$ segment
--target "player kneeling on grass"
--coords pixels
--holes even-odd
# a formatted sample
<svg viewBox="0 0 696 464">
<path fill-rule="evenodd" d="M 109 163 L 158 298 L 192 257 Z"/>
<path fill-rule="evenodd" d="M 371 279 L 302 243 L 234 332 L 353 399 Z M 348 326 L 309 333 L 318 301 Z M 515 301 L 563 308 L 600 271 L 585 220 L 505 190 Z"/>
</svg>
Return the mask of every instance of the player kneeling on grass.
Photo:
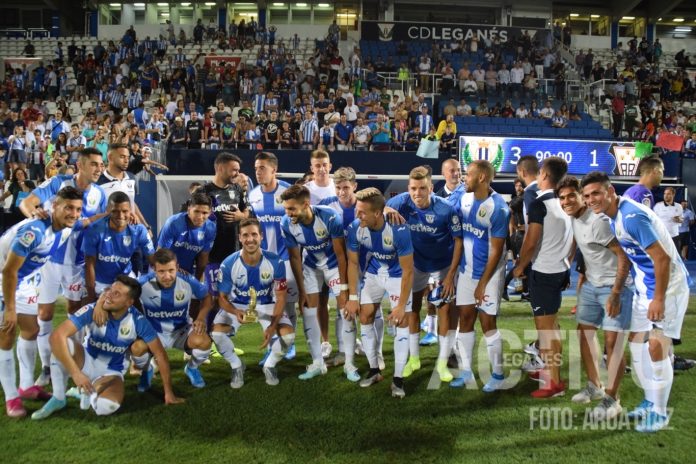
<svg viewBox="0 0 696 464">
<path fill-rule="evenodd" d="M 263 348 L 271 343 L 271 352 L 264 363 L 263 370 L 268 385 L 274 386 L 279 383 L 276 366 L 287 350 L 294 343 L 295 335 L 291 321 L 283 311 L 285 304 L 287 287 L 284 261 L 275 254 L 261 249 L 262 234 L 258 220 L 252 218 L 242 220 L 240 224 L 240 241 L 243 249 L 234 253 L 226 258 L 221 265 L 218 284 L 220 309 L 214 320 L 212 337 L 220 353 L 230 364 L 232 368 L 231 388 L 241 388 L 244 383 L 242 362 L 234 351 L 234 345 L 228 335 L 232 328 L 246 321 L 251 323 L 252 312 L 256 316 L 264 331 Z"/>
<path fill-rule="evenodd" d="M 68 375 L 72 378 L 76 386 L 82 390 L 84 397 L 80 407 L 86 409 L 92 407 L 97 415 L 111 415 L 119 409 L 123 401 L 125 392 L 123 376 L 127 368 L 126 354 L 136 338 L 143 340 L 157 360 L 162 378 L 165 404 L 177 404 L 185 401 L 177 397 L 172 390 L 169 364 L 166 352 L 150 322 L 132 305 L 140 298 L 141 288 L 136 279 L 119 274 L 111 287 L 105 290 L 95 304 L 86 305 L 72 315 L 53 332 L 50 339 L 52 351 L 51 366 L 51 380 L 53 387 L 53 397 L 31 417 L 36 420 L 44 419 L 67 405 L 66 390 Z M 84 347 L 75 343 L 71 337 L 84 327 L 90 330 Z M 102 328 L 93 321 L 94 309 L 106 311 L 109 319 Z"/>
<path fill-rule="evenodd" d="M 142 287 L 140 302 L 144 314 L 156 332 L 165 349 L 175 348 L 186 352 L 191 355 L 183 370 L 194 387 L 201 388 L 206 385 L 200 373 L 199 366 L 209 357 L 212 342 L 206 332 L 206 317 L 212 306 L 212 298 L 208 293 L 207 286 L 190 275 L 178 271 L 177 256 L 169 249 L 160 249 L 153 255 L 154 271 L 142 276 L 138 280 Z M 142 370 L 138 390 L 142 392 L 149 390 L 154 371 L 150 363 L 151 356 L 141 339 L 131 349 L 135 366 Z M 195 320 L 191 320 L 190 314 L 192 300 L 199 300 L 200 308 Z"/>
</svg>

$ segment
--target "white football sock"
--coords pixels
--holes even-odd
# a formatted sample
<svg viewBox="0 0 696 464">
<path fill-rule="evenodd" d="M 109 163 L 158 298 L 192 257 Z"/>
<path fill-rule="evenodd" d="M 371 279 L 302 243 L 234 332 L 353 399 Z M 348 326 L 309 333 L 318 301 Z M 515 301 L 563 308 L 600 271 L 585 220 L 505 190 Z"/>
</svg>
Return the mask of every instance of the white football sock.
<svg viewBox="0 0 696 464">
<path fill-rule="evenodd" d="M 191 359 L 189 361 L 189 366 L 194 369 L 199 367 L 210 355 L 211 350 L 210 348 L 206 350 L 196 349 L 192 349 L 191 355 Z M 234 347 L 232 351 L 234 352 Z"/>
<path fill-rule="evenodd" d="M 211 336 L 220 354 L 230 365 L 234 370 L 242 365 L 241 361 L 234 350 L 234 345 L 227 333 L 217 331 L 213 331 Z"/>
<path fill-rule="evenodd" d="M 39 332 L 37 338 L 37 344 L 42 367 L 46 367 L 50 366 L 51 350 L 49 339 L 53 329 L 53 320 L 45 321 L 38 319 Z"/>
<path fill-rule="evenodd" d="M 136 356 L 131 354 L 131 358 L 135 367 L 136 367 L 141 370 L 145 369 L 148 365 L 150 361 L 152 355 L 148 352 L 140 356 Z"/>
<path fill-rule="evenodd" d="M 470 332 L 459 332 L 457 337 L 458 353 L 458 362 L 460 371 L 472 371 L 472 367 L 473 351 L 475 343 L 475 331 Z"/>
<path fill-rule="evenodd" d="M 649 367 L 645 361 L 644 352 L 647 348 L 648 343 L 643 343 L 629 342 L 629 347 L 631 354 L 631 360 L 633 377 L 639 386 L 645 390 L 648 386 L 648 381 L 651 377 L 646 377 L 646 367 Z"/>
<path fill-rule="evenodd" d="M 662 360 L 652 362 L 653 377 L 652 388 L 648 395 L 646 391 L 646 398 L 653 403 L 653 409 L 658 415 L 667 416 L 667 405 L 673 381 L 673 367 L 669 357 Z"/>
<path fill-rule="evenodd" d="M 315 307 L 311 308 L 305 308 L 303 312 L 303 323 L 305 336 L 313 363 L 318 364 L 323 364 L 323 358 L 321 352 L 321 332 L 317 312 L 318 314 L 318 309 Z"/>
<path fill-rule="evenodd" d="M 105 416 L 110 415 L 117 411 L 120 407 L 120 403 L 115 402 L 111 400 L 97 396 L 93 396 L 90 401 L 92 407 L 95 412 L 98 416 Z"/>
<path fill-rule="evenodd" d="M 408 334 L 408 338 L 409 356 L 419 358 L 420 353 L 419 338 L 419 333 L 412 334 L 410 333 Z"/>
<path fill-rule="evenodd" d="M 456 349 L 457 329 L 453 329 L 448 331 L 446 336 L 448 350 L 446 353 L 440 352 L 444 355 L 444 359 L 449 359 L 449 357 Z"/>
<path fill-rule="evenodd" d="M 13 349 L 7 350 L 0 349 L 0 383 L 4 392 L 5 401 L 9 401 L 19 397 L 17 387 L 15 360 Z"/>
<path fill-rule="evenodd" d="M 297 320 L 296 303 L 294 302 L 287 302 L 284 308 L 284 311 L 291 323 L 294 330 L 296 327 Z"/>
<path fill-rule="evenodd" d="M 456 331 L 453 330 L 448 332 L 448 334 L 444 336 L 440 335 L 438 336 L 439 344 L 439 351 L 437 361 L 447 361 L 449 356 L 451 352 L 452 346 L 450 343 L 455 339 L 456 335 Z"/>
<path fill-rule="evenodd" d="M 503 375 L 502 358 L 502 354 L 503 348 L 501 332 L 497 331 L 491 336 L 485 336 L 486 346 L 487 344 L 487 350 L 492 369 L 492 373 L 498 375 Z"/>
<path fill-rule="evenodd" d="M 343 340 L 341 335 L 342 331 L 343 320 L 341 316 L 342 312 L 343 312 L 343 308 L 336 308 L 335 329 L 335 335 L 337 342 L 337 349 L 340 354 L 344 352 Z"/>
<path fill-rule="evenodd" d="M 394 354 L 395 360 L 394 377 L 402 377 L 404 368 L 408 359 L 409 353 L 409 336 L 410 336 L 408 327 L 402 328 L 397 326 L 396 331 L 396 336 L 394 342 Z M 417 340 L 419 334 L 415 334 Z"/>
<path fill-rule="evenodd" d="M 375 313 L 373 325 L 376 336 L 376 345 L 377 353 L 383 353 L 384 327 L 384 317 L 383 312 L 380 307 Z"/>
<path fill-rule="evenodd" d="M 341 326 L 341 331 L 339 339 L 342 340 L 342 345 L 344 349 L 345 359 L 345 363 L 348 365 L 354 365 L 354 359 L 356 340 L 356 330 L 355 321 L 346 321 L 342 312 L 340 312 Z"/>
<path fill-rule="evenodd" d="M 432 315 L 428 314 L 425 321 L 426 323 L 426 329 L 427 333 L 433 334 L 437 334 L 437 315 Z"/>
<path fill-rule="evenodd" d="M 65 368 L 62 364 L 56 357 L 52 355 L 50 364 L 51 368 L 51 377 L 52 393 L 55 398 L 62 401 L 66 399 L 66 391 L 68 378 L 68 374 Z M 75 348 L 74 341 L 69 337 L 67 341 L 68 350 L 71 356 L 74 356 Z"/>
<path fill-rule="evenodd" d="M 272 344 L 271 348 L 271 352 L 264 363 L 264 367 L 271 368 L 275 367 L 277 364 L 283 357 L 288 348 L 294 343 L 295 338 L 295 334 L 291 333 L 277 338 Z"/>
<path fill-rule="evenodd" d="M 377 346 L 377 342 L 374 324 L 361 324 L 361 337 L 364 351 L 371 369 L 375 369 L 378 368 Z"/>
<path fill-rule="evenodd" d="M 19 363 L 19 388 L 23 390 L 30 388 L 34 383 L 34 371 L 36 362 L 36 358 L 38 349 L 36 340 L 26 340 L 20 336 L 17 341 L 17 356 Z"/>
</svg>

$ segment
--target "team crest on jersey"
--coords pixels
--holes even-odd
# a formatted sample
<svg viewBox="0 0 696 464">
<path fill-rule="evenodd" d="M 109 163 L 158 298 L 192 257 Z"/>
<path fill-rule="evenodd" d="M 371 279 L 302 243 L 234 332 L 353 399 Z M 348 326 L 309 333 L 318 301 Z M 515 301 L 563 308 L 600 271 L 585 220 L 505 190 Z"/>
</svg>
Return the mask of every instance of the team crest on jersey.
<svg viewBox="0 0 696 464">
<path fill-rule="evenodd" d="M 232 190 L 229 190 L 228 193 L 229 196 L 232 201 L 236 200 L 236 192 Z"/>
<path fill-rule="evenodd" d="M 317 238 L 322 239 L 326 237 L 327 236 L 327 232 L 326 229 L 318 229 L 317 231 L 316 229 L 316 234 Z"/>
<path fill-rule="evenodd" d="M 197 237 L 199 241 L 202 241 L 204 238 L 204 231 L 198 231 L 197 233 Z"/>
<path fill-rule="evenodd" d="M 282 200 L 283 201 L 280 196 L 276 196 L 275 199 L 276 204 L 282 204 Z"/>
<path fill-rule="evenodd" d="M 185 292 L 182 290 L 175 292 L 175 300 L 178 302 L 180 302 L 184 300 L 185 298 Z"/>
<path fill-rule="evenodd" d="M 459 224 L 459 217 L 456 215 L 455 214 L 452 218 L 452 223 L 456 225 L 457 224 Z"/>
<path fill-rule="evenodd" d="M 651 207 L 651 202 L 649 197 L 646 197 L 642 199 L 641 203 L 649 208 Z"/>
<path fill-rule="evenodd" d="M 130 246 L 132 242 L 132 238 L 129 236 L 124 236 L 123 239 L 123 243 L 126 247 Z"/>
<path fill-rule="evenodd" d="M 122 337 L 128 337 L 131 333 L 131 328 L 127 325 L 125 325 L 120 327 L 119 332 Z"/>
<path fill-rule="evenodd" d="M 433 223 L 435 219 L 435 215 L 433 214 L 427 214 L 426 213 L 425 218 L 428 223 Z"/>
<path fill-rule="evenodd" d="M 387 247 L 389 247 L 393 245 L 393 241 L 391 237 L 384 237 L 383 240 L 383 244 Z"/>
<path fill-rule="evenodd" d="M 18 239 L 19 243 L 26 247 L 30 246 L 34 241 L 36 239 L 36 235 L 32 231 L 28 230 L 24 232 L 22 236 Z"/>
<path fill-rule="evenodd" d="M 260 275 L 260 277 L 263 283 L 267 283 L 271 281 L 272 277 L 272 275 L 270 272 L 266 271 L 262 271 Z"/>
<path fill-rule="evenodd" d="M 480 208 L 478 212 L 478 216 L 481 218 L 484 218 L 486 216 L 487 212 L 484 208 Z"/>
</svg>

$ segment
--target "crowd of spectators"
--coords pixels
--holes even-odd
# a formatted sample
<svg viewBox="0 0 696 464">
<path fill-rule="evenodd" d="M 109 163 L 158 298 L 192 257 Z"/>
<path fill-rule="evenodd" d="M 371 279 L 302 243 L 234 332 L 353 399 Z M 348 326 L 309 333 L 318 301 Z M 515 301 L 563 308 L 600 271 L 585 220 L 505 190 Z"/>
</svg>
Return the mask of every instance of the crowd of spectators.
<svg viewBox="0 0 696 464">
<path fill-rule="evenodd" d="M 316 148 L 348 150 L 415 150 L 423 137 L 440 141 L 442 152 L 451 154 L 456 144 L 456 117 L 483 116 L 545 119 L 555 128 L 583 118 L 577 104 L 564 102 L 566 66 L 553 45 L 524 33 L 505 44 L 496 39 L 432 42 L 430 52 L 410 57 L 408 44 L 398 43 L 396 57 L 407 57 L 398 68 L 390 57 L 365 58 L 357 47 L 345 60 L 338 49 L 338 27 L 335 22 L 329 27 L 325 40 L 314 43 L 314 54 L 298 59 L 304 40 L 297 35 L 278 39 L 274 25 L 264 29 L 252 18 L 223 29 L 197 22 L 191 38 L 168 22 L 159 38 L 139 38 L 132 26 L 119 41 L 98 42 L 91 50 L 71 43 L 64 52 L 62 43 L 58 41 L 52 60 L 32 68 L 10 69 L 0 89 L 1 148 L 5 150 L 6 179 L 17 168 L 25 169 L 31 179 L 39 180 L 65 164 L 70 166 L 79 147 L 95 146 L 105 154 L 110 143 L 128 143 L 136 162 L 150 170 L 149 148 L 165 141 L 173 148 Z M 611 90 L 611 106 L 629 138 L 653 139 L 663 130 L 675 131 L 689 138 L 696 120 L 670 105 L 676 99 L 694 99 L 693 85 L 684 72 L 657 74 L 658 48 L 654 43 L 646 55 L 642 43 L 624 54 L 624 71 L 589 60 L 591 77 L 617 78 Z M 200 56 L 215 54 L 222 50 L 253 50 L 255 59 L 209 67 Z M 417 82 L 411 93 L 395 92 L 383 86 L 376 72 L 398 72 L 401 81 Z M 589 52 L 582 60 L 582 71 L 586 72 Z M 28 43 L 24 54 L 33 55 L 33 46 Z M 550 79 L 551 85 L 539 86 L 541 78 Z M 191 55 L 190 41 L 197 47 Z M 463 63 L 456 70 L 451 62 Z M 638 104 L 638 114 L 631 106 Z"/>
</svg>

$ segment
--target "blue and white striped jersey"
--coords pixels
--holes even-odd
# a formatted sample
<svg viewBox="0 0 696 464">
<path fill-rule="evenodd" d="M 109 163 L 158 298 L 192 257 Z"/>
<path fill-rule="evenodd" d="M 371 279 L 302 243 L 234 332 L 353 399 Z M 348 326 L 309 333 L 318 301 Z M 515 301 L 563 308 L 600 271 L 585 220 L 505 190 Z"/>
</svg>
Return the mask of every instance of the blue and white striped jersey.
<svg viewBox="0 0 696 464">
<path fill-rule="evenodd" d="M 372 230 L 366 227 L 360 227 L 360 220 L 356 219 L 349 227 L 346 244 L 349 251 L 358 252 L 363 248 L 370 254 L 366 272 L 377 275 L 392 277 L 402 277 L 402 271 L 399 261 L 400 257 L 414 254 L 410 231 L 407 225 L 391 225 L 386 221 L 381 229 L 377 231 Z"/>
<path fill-rule="evenodd" d="M 74 227 L 68 244 L 51 257 L 51 261 L 58 264 L 75 265 L 81 265 L 85 262 L 82 250 L 83 231 L 81 220 L 105 212 L 108 199 L 103 189 L 93 182 L 89 188 L 83 191 L 83 201 L 81 217 Z M 76 175 L 58 175 L 48 179 L 32 192 L 40 201 L 46 211 L 50 211 L 52 202 L 59 191 L 66 186 L 77 187 Z"/>
<path fill-rule="evenodd" d="M 284 238 L 282 237 L 280 224 L 285 213 L 280 196 L 290 185 L 289 183 L 279 180 L 276 189 L 272 192 L 264 192 L 259 184 L 251 190 L 248 195 L 249 204 L 255 216 L 260 223 L 263 237 L 262 248 L 277 254 L 284 260 L 288 260 L 288 255 Z"/>
<path fill-rule="evenodd" d="M 310 206 L 314 217 L 311 225 L 305 225 L 300 222 L 294 224 L 288 216 L 284 216 L 281 222 L 281 229 L 287 248 L 297 248 L 301 246 L 304 251 L 304 265 L 310 268 L 326 270 L 335 268 L 339 265 L 333 247 L 333 238 L 344 238 L 344 233 L 342 221 L 338 214 L 333 209 L 323 206 Z"/>
<path fill-rule="evenodd" d="M 463 251 L 460 263 L 460 272 L 473 279 L 480 279 L 484 272 L 492 249 L 490 238 L 507 238 L 510 212 L 506 203 L 502 196 L 495 192 L 483 200 L 477 200 L 471 191 L 462 196 L 460 201 L 461 229 L 461 234 L 463 241 Z M 499 266 L 505 264 L 505 251 L 501 254 Z"/>
<path fill-rule="evenodd" d="M 114 371 L 123 372 L 127 366 L 125 357 L 126 353 L 134 341 L 139 338 L 146 343 L 152 342 L 157 336 L 156 332 L 146 318 L 133 307 L 130 307 L 121 319 L 116 320 L 109 317 L 105 325 L 99 326 L 93 322 L 93 312 L 95 304 L 90 304 L 81 308 L 74 314 L 69 316 L 69 320 L 79 329 L 88 328 L 89 335 L 85 343 L 86 351 L 91 357 L 107 363 L 109 369 Z"/>
<path fill-rule="evenodd" d="M 44 219 L 26 219 L 13 226 L 0 237 L 0 263 L 3 267 L 10 252 L 26 259 L 18 272 L 18 283 L 37 277 L 40 269 L 59 249 L 65 247 L 73 229 L 67 228 L 57 232 L 53 230 L 51 217 Z M 0 295 L 2 295 L 2 277 L 0 273 Z M 38 286 L 38 282 L 35 278 L 35 285 Z"/>
<path fill-rule="evenodd" d="M 411 232 L 411 239 L 414 252 L 414 267 L 423 272 L 432 272 L 450 267 L 454 246 L 454 237 L 460 237 L 462 227 L 457 212 L 447 201 L 432 194 L 430 198 L 430 205 L 425 209 L 418 209 L 407 191 L 392 198 L 387 202 L 388 206 L 398 211 L 404 218 Z"/>
<path fill-rule="evenodd" d="M 141 250 L 146 258 L 154 254 L 155 250 L 146 228 L 141 224 L 127 225 L 124 231 L 118 232 L 109 227 L 109 215 L 95 223 L 85 231 L 82 249 L 85 256 L 92 256 L 96 257 L 95 268 L 96 282 L 101 284 L 110 285 L 119 274 L 128 274 L 132 271 L 131 259 L 136 250 Z"/>
<path fill-rule="evenodd" d="M 262 257 L 259 263 L 254 266 L 247 265 L 241 257 L 242 249 L 227 257 L 220 266 L 218 289 L 220 293 L 228 295 L 231 304 L 249 305 L 249 289 L 254 287 L 257 297 L 257 305 L 271 304 L 275 303 L 274 282 L 278 281 L 283 288 L 286 284 L 285 262 L 274 253 L 261 249 Z"/>
<path fill-rule="evenodd" d="M 196 256 L 202 252 L 209 252 L 212 248 L 217 232 L 217 224 L 209 219 L 207 219 L 202 227 L 196 228 L 191 225 L 186 212 L 174 214 L 168 219 L 160 232 L 157 247 L 170 249 L 177 257 L 177 261 L 181 269 L 185 270 L 186 272 L 193 273 Z"/>
<path fill-rule="evenodd" d="M 654 212 L 644 205 L 626 197 L 620 197 L 616 218 L 610 218 L 610 223 L 619 243 L 632 263 L 631 273 L 633 277 L 637 295 L 651 300 L 654 296 L 655 282 L 655 271 L 653 261 L 645 250 L 656 242 L 660 243 L 671 259 L 669 282 L 667 289 L 667 295 L 674 295 L 687 291 L 691 280 L 684 264 L 664 224 Z"/>
<path fill-rule="evenodd" d="M 158 284 L 154 271 L 142 276 L 138 280 L 142 288 L 142 293 L 140 299 L 145 316 L 157 333 L 162 333 L 175 331 L 190 324 L 189 308 L 192 299 L 202 300 L 208 293 L 206 286 L 189 274 L 177 273 L 177 279 L 170 288 L 163 288 Z"/>
</svg>

